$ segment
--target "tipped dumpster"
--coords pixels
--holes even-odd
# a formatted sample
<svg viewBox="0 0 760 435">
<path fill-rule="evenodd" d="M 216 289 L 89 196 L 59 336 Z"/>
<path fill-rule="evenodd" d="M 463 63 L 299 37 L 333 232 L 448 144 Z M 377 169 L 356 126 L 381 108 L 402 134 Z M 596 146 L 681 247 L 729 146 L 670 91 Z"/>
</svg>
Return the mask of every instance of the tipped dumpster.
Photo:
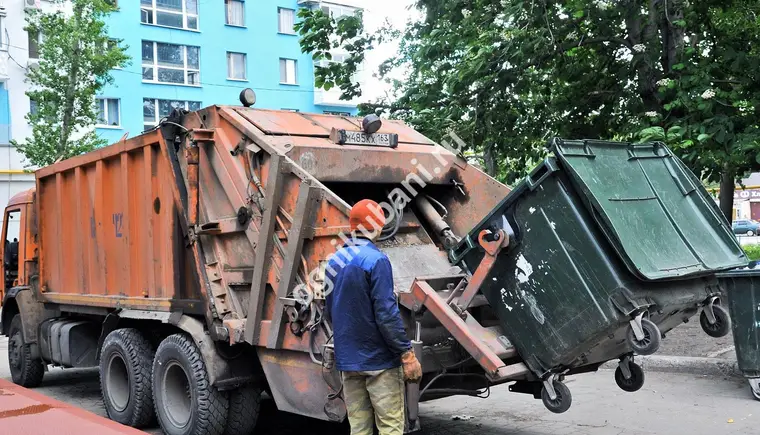
<svg viewBox="0 0 760 435">
<path fill-rule="evenodd" d="M 746 264 L 745 256 L 707 192 L 689 170 L 661 143 L 631 144 L 595 141 L 556 141 L 551 143 L 553 155 L 535 169 L 451 252 L 451 259 L 474 273 L 489 254 L 472 240 L 484 231 L 509 237 L 480 289 L 496 311 L 506 334 L 532 372 L 541 379 L 552 379 L 611 359 L 622 358 L 615 380 L 625 391 L 637 391 L 643 384 L 643 371 L 633 363 L 633 356 L 655 354 L 664 333 L 694 315 L 702 306 L 720 318 L 707 323 L 705 331 L 718 336 L 728 333 L 726 312 L 715 303 L 721 293 L 714 273 Z M 544 401 L 550 409 L 561 413 L 569 404 L 562 401 L 561 384 L 555 382 L 551 398 Z"/>
</svg>

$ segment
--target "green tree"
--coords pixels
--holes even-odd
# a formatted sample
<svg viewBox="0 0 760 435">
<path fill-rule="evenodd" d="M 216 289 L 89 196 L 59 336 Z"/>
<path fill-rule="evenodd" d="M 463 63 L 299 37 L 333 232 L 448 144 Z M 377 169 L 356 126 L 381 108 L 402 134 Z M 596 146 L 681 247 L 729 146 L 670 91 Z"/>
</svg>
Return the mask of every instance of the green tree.
<svg viewBox="0 0 760 435">
<path fill-rule="evenodd" d="M 730 220 L 734 181 L 749 171 L 759 168 L 760 133 L 756 123 L 760 92 L 760 2 L 752 0 L 563 0 L 417 0 L 415 4 L 424 17 L 408 24 L 401 37 L 399 54 L 381 67 L 381 77 L 401 67 L 407 72 L 403 80 L 396 80 L 394 96 L 362 106 L 364 111 L 381 111 L 406 120 L 426 134 L 439 141 L 448 129 L 454 129 L 484 161 L 486 171 L 508 182 L 518 178 L 545 153 L 543 147 L 550 136 L 634 140 L 664 140 L 707 182 L 721 182 L 721 208 Z M 308 38 L 302 36 L 302 48 L 311 52 Z"/>
<path fill-rule="evenodd" d="M 294 29 L 300 34 L 302 51 L 312 54 L 313 60 L 318 61 L 315 65 L 315 86 L 327 90 L 337 87 L 342 90 L 341 99 L 350 100 L 361 95 L 361 90 L 356 78 L 357 71 L 365 59 L 365 52 L 376 44 L 383 41 L 385 33 L 368 34 L 364 31 L 363 18 L 363 13 L 360 9 L 352 16 L 346 16 L 335 19 L 321 9 L 301 8 L 298 12 L 299 22 L 294 25 Z M 334 62 L 331 51 L 339 48 L 348 55 L 341 62 Z"/>
<path fill-rule="evenodd" d="M 109 40 L 103 19 L 116 8 L 108 0 L 72 0 L 69 13 L 60 9 L 55 12 L 32 11 L 28 13 L 26 30 L 32 34 L 42 35 L 39 47 L 39 65 L 29 68 L 26 78 L 32 89 L 26 93 L 37 105 L 37 111 L 25 117 L 32 127 L 32 135 L 22 143 L 14 141 L 13 145 L 25 156 L 29 165 L 41 167 L 89 151 L 106 144 L 105 140 L 99 138 L 93 129 L 99 114 L 94 102 L 98 91 L 114 80 L 110 73 L 113 68 L 126 66 L 129 60 L 124 48 Z"/>
</svg>

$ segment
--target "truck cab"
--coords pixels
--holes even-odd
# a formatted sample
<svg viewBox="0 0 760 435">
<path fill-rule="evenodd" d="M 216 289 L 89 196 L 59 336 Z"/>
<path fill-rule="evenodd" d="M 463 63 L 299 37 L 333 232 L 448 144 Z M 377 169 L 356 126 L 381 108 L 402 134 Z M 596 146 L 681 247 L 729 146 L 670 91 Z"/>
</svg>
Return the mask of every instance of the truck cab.
<svg viewBox="0 0 760 435">
<path fill-rule="evenodd" d="M 1 264 L 3 280 L 0 289 L 0 305 L 4 303 L 5 296 L 15 287 L 28 285 L 28 279 L 36 262 L 35 257 L 36 246 L 30 230 L 32 227 L 31 212 L 34 195 L 34 188 L 20 193 L 13 196 L 6 207 L 3 214 L 2 237 L 4 247 L 0 254 L 2 258 Z"/>
</svg>

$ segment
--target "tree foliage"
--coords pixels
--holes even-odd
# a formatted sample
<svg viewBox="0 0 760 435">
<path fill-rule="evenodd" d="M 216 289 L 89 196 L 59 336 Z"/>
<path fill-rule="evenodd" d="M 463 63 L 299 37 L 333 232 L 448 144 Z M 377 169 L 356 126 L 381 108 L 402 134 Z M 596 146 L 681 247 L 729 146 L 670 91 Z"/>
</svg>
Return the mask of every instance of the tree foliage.
<svg viewBox="0 0 760 435">
<path fill-rule="evenodd" d="M 26 30 L 32 34 L 42 35 L 39 47 L 39 65 L 28 68 L 27 80 L 31 88 L 26 94 L 37 104 L 37 111 L 26 116 L 27 121 L 32 125 L 32 135 L 22 143 L 14 142 L 14 146 L 25 156 L 28 164 L 40 167 L 89 151 L 106 144 L 105 140 L 99 138 L 93 129 L 99 114 L 94 102 L 98 91 L 113 80 L 110 72 L 114 67 L 126 66 L 129 58 L 125 53 L 125 48 L 112 43 L 107 34 L 104 17 L 115 9 L 111 2 L 104 0 L 72 0 L 70 12 L 61 7 L 55 12 L 30 11 L 27 16 Z"/>
<path fill-rule="evenodd" d="M 361 88 L 355 76 L 365 60 L 365 52 L 383 41 L 388 32 L 380 32 L 373 34 L 366 33 L 364 29 L 363 11 L 359 10 L 352 16 L 344 16 L 336 19 L 319 8 L 315 9 L 301 8 L 297 13 L 301 21 L 297 22 L 294 27 L 301 37 L 300 42 L 303 52 L 310 53 L 315 61 L 315 86 L 327 90 L 337 87 L 342 91 L 341 99 L 350 100 L 361 95 Z M 333 60 L 333 52 L 337 49 L 346 54 L 345 58 L 340 63 Z"/>
<path fill-rule="evenodd" d="M 643 140 L 664 140 L 707 182 L 721 182 L 722 209 L 729 217 L 734 180 L 760 166 L 757 110 L 760 105 L 760 3 L 753 0 L 417 0 L 415 5 L 422 13 L 422 18 L 409 23 L 402 33 L 398 55 L 384 63 L 379 74 L 386 77 L 401 67 L 407 72 L 403 80 L 395 80 L 393 97 L 362 106 L 364 111 L 381 111 L 406 120 L 426 134 L 438 140 L 449 129 L 455 130 L 484 160 L 487 171 L 509 182 L 518 178 L 544 153 L 543 147 L 549 137 Z"/>
</svg>

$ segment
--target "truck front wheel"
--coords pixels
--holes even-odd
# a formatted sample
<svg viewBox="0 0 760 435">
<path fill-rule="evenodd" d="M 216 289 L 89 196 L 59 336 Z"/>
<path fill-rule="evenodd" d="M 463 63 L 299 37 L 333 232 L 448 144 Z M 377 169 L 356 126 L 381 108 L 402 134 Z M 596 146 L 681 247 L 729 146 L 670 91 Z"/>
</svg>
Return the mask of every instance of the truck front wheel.
<svg viewBox="0 0 760 435">
<path fill-rule="evenodd" d="M 40 359 L 33 359 L 31 353 L 30 345 L 26 343 L 23 334 L 21 315 L 17 314 L 12 319 L 9 331 L 8 354 L 9 364 L 13 382 L 18 385 L 29 388 L 34 388 L 41 384 L 44 374 L 44 365 Z"/>
<path fill-rule="evenodd" d="M 160 426 L 167 435 L 222 435 L 227 424 L 228 408 L 228 399 L 226 395 L 215 388 L 210 382 L 206 367 L 199 349 L 191 338 L 184 334 L 175 334 L 164 339 L 158 347 L 153 365 L 152 381 L 156 410 Z"/>
<path fill-rule="evenodd" d="M 156 421 L 151 386 L 151 374 L 154 352 L 154 348 L 146 338 L 137 330 L 132 328 L 123 328 L 112 331 L 105 339 L 102 346 L 100 361 L 100 381 L 104 404 L 109 418 L 122 424 L 138 428 L 147 426 Z"/>
</svg>

